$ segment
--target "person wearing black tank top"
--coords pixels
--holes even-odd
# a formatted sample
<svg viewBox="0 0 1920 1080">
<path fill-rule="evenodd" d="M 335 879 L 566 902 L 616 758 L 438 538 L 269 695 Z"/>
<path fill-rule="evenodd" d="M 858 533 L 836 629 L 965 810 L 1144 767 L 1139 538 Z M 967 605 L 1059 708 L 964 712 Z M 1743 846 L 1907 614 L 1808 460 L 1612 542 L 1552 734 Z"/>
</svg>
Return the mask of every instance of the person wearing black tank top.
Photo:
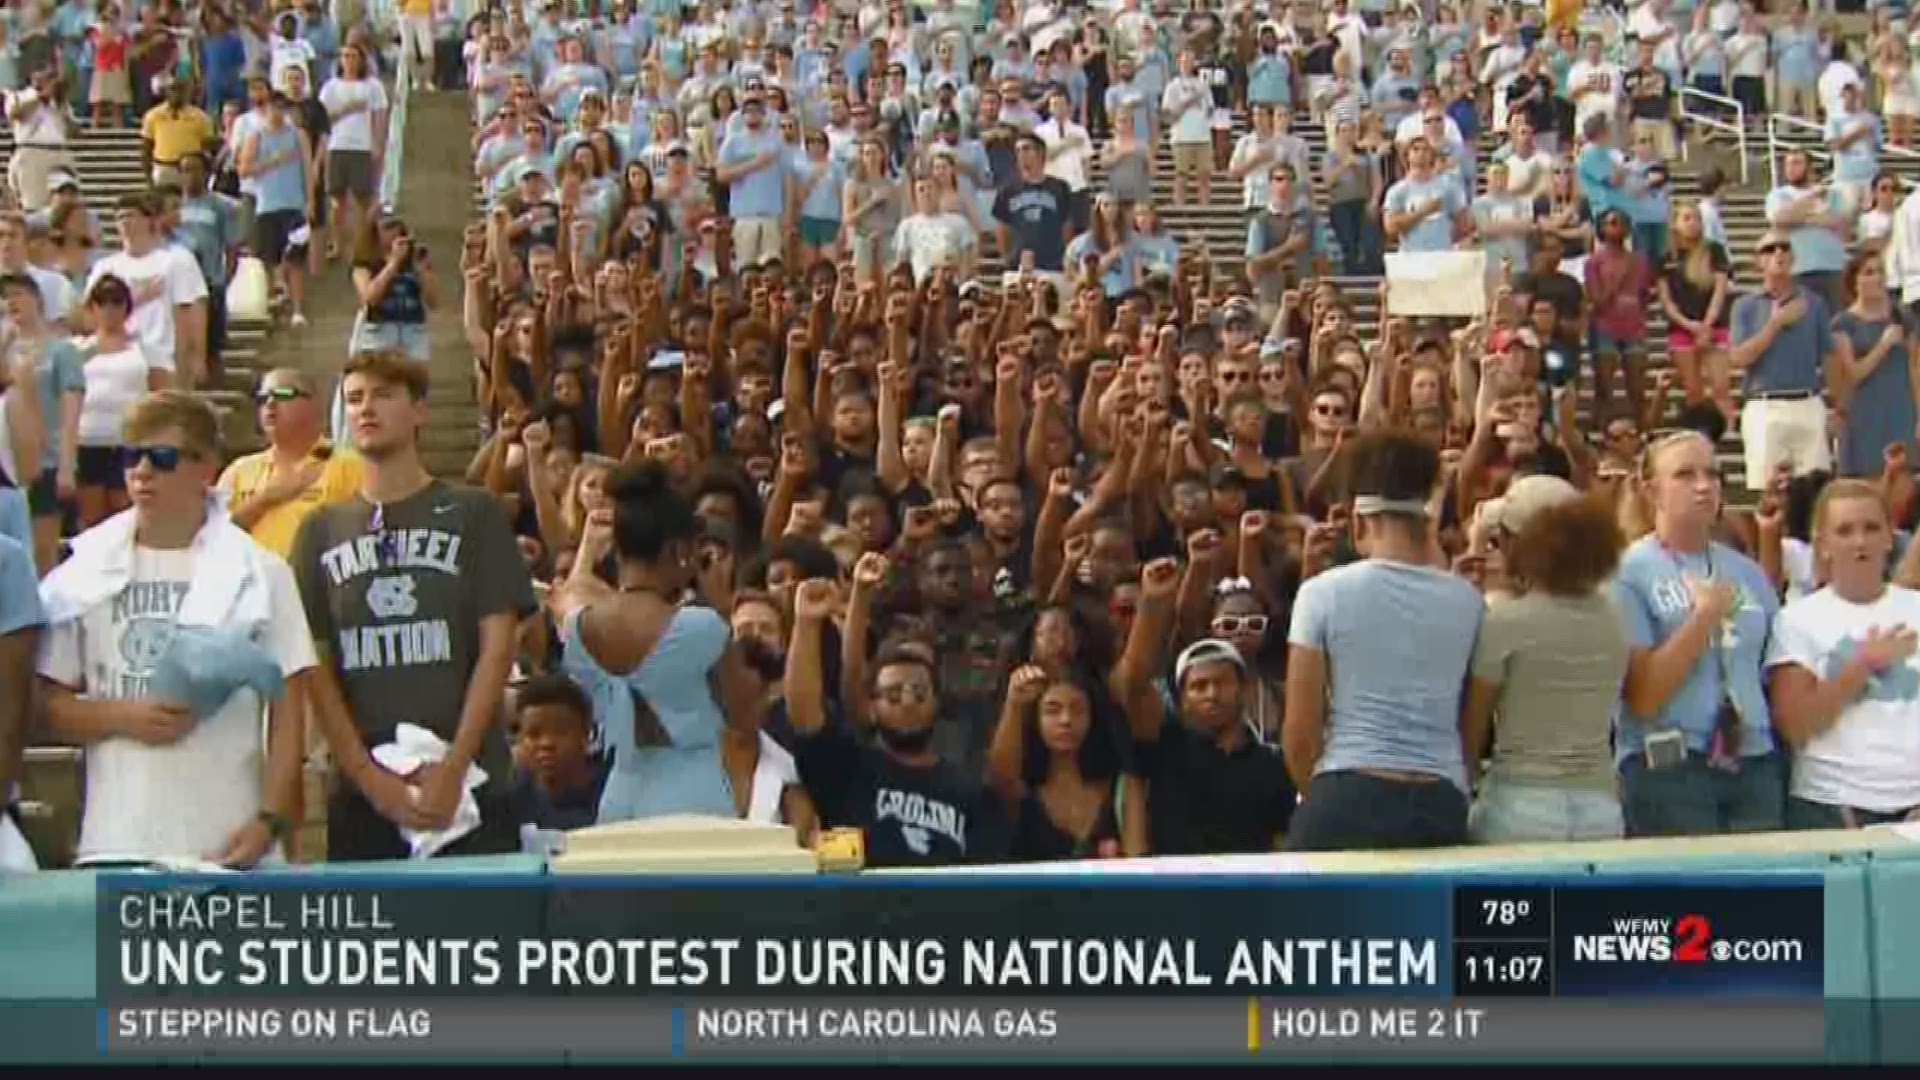
<svg viewBox="0 0 1920 1080">
<path fill-rule="evenodd" d="M 987 755 L 988 786 L 1001 798 L 1013 823 L 1009 856 L 1018 862 L 1145 855 L 1147 795 L 1143 782 L 1128 782 L 1122 773 L 1111 695 L 1071 674 L 1057 677 L 1038 664 L 1029 664 L 1015 671 L 1008 684 L 1004 706 Z"/>
</svg>

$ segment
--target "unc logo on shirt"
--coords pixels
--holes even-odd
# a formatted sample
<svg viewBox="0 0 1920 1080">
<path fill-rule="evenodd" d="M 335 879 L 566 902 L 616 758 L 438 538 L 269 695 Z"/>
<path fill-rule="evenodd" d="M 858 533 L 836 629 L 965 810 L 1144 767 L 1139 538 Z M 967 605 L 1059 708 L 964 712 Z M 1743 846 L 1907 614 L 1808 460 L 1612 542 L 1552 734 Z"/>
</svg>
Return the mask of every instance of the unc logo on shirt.
<svg viewBox="0 0 1920 1080">
<path fill-rule="evenodd" d="M 901 831 L 902 840 L 915 854 L 924 856 L 931 852 L 931 839 L 926 829 L 916 826 L 902 826 Z"/>
<path fill-rule="evenodd" d="M 174 624 L 170 618 L 137 618 L 128 623 L 122 633 L 120 644 L 121 660 L 129 675 L 145 675 L 164 653 L 173 636 Z"/>
<path fill-rule="evenodd" d="M 370 611 L 377 617 L 385 619 L 411 616 L 418 610 L 418 602 L 414 593 L 415 583 L 411 577 L 399 576 L 388 576 L 374 579 L 369 585 L 366 595 L 366 602 Z"/>
</svg>

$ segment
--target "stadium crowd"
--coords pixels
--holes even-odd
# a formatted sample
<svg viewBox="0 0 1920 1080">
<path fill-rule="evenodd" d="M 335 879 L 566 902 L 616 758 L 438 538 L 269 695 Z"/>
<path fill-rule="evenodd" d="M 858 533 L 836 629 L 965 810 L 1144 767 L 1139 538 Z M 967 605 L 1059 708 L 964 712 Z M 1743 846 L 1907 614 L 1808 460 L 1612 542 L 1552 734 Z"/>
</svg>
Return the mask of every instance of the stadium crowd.
<svg viewBox="0 0 1920 1080">
<path fill-rule="evenodd" d="M 293 836 L 308 749 L 331 763 L 326 857 L 337 860 L 554 849 L 568 828 L 682 812 L 860 831 L 870 866 L 1735 833 L 1920 820 L 1920 567 L 1914 474 L 1920 206 L 1885 169 L 1913 139 L 1920 98 L 1901 12 L 1876 8 L 1865 41 L 1792 6 L 1762 14 L 1749 3 L 1331 4 L 931 3 L 551 2 L 475 13 L 462 45 L 478 209 L 459 254 L 460 314 L 484 436 L 461 485 L 422 465 L 432 318 L 444 301 L 432 258 L 395 214 L 365 214 L 351 274 L 362 310 L 339 379 L 276 369 L 257 388 L 266 450 L 225 465 L 211 408 L 175 389 L 119 395 L 89 482 L 123 476 L 132 512 L 89 524 L 35 591 L 28 550 L 0 542 L 0 787 L 28 736 L 86 747 L 83 862 L 277 859 Z M 1814 148 L 1789 151 L 1738 274 L 1711 166 L 1681 164 L 1685 86 L 1691 112 L 1818 117 Z M 1393 312 L 1384 256 L 1485 251 L 1485 315 L 1454 322 Z M 41 275 L 0 277 L 9 323 L 9 431 L 51 432 Z M 68 325 L 163 369 L 184 304 L 160 305 L 168 337 L 118 330 L 134 303 L 93 281 Z M 1232 258 L 1164 222 L 1235 188 L 1218 212 L 1245 230 Z M 277 221 L 253 192 L 253 242 L 271 251 L 308 225 L 305 202 Z M 1752 506 L 1732 507 L 1722 469 L 1738 438 Z M 423 69 L 430 24 L 406 14 L 402 48 Z M 95 355 L 86 347 L 79 410 L 93 408 Z M 128 254 L 156 241 L 123 214 Z"/>
</svg>

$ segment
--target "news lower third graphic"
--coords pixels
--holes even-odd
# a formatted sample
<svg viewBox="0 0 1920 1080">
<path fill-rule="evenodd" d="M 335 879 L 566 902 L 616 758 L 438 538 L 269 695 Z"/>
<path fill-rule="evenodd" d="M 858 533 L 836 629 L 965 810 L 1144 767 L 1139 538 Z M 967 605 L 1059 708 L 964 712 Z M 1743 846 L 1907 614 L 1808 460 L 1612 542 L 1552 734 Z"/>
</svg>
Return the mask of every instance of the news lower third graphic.
<svg viewBox="0 0 1920 1080">
<path fill-rule="evenodd" d="M 875 879 L 859 880 L 463 879 L 456 882 L 304 875 L 194 878 L 103 877 L 97 896 L 97 1052 L 136 1058 L 621 1060 L 1244 1061 L 1251 1057 L 1340 1059 L 1559 1060 L 1632 1057 L 1817 1061 L 1824 1050 L 1822 888 L 1817 876 L 1740 883 L 1654 879 L 1449 883 L 1370 879 Z"/>
</svg>

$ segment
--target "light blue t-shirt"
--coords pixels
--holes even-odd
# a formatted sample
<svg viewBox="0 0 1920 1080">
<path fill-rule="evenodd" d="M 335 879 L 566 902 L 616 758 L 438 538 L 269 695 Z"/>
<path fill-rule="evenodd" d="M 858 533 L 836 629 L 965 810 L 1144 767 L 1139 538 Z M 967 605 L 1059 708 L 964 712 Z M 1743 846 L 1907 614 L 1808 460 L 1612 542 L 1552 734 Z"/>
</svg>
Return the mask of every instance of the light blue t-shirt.
<svg viewBox="0 0 1920 1080">
<path fill-rule="evenodd" d="M 61 450 L 61 403 L 66 394 L 85 395 L 84 364 L 77 349 L 69 339 L 57 338 L 48 342 L 36 365 L 36 383 L 46 436 L 41 465 L 43 471 L 57 468 Z M 19 483 L 28 484 L 34 477 L 21 477 Z"/>
<path fill-rule="evenodd" d="M 1731 548 L 1715 542 L 1707 554 L 1683 554 L 1669 549 L 1650 534 L 1625 551 L 1612 589 L 1632 650 L 1656 648 L 1679 630 L 1691 613 L 1692 601 L 1682 574 L 1704 579 L 1717 575 L 1730 581 L 1739 592 L 1738 607 L 1721 628 L 1715 644 L 1724 662 L 1717 662 L 1712 649 L 1703 651 L 1680 688 L 1654 718 L 1631 715 L 1623 701 L 1616 717 L 1616 761 L 1644 752 L 1644 735 L 1662 726 L 1681 730 L 1691 751 L 1708 753 L 1725 684 L 1742 717 L 1741 751 L 1746 757 L 1768 753 L 1775 747 L 1761 670 L 1779 602 L 1773 587 L 1758 564 Z"/>
<path fill-rule="evenodd" d="M 1108 298 L 1116 298 L 1134 286 L 1134 267 L 1137 251 L 1130 245 L 1122 245 L 1121 257 L 1100 277 L 1104 293 Z M 1063 263 L 1076 277 L 1084 260 L 1090 256 L 1102 256 L 1107 253 L 1095 245 L 1092 232 L 1085 232 L 1076 236 L 1066 247 Z"/>
<path fill-rule="evenodd" d="M 1464 790 L 1468 789 L 1459 731 L 1461 697 L 1485 608 L 1481 595 L 1462 578 L 1439 570 L 1379 560 L 1366 560 L 1316 575 L 1301 586 L 1293 608 L 1289 644 L 1320 651 L 1327 659 L 1330 701 L 1325 747 L 1315 773 L 1365 769 L 1400 770 L 1442 776 Z"/>
<path fill-rule="evenodd" d="M 594 746 L 611 753 L 612 767 L 602 793 L 598 821 L 604 823 L 680 813 L 701 813 L 730 818 L 737 813 L 721 757 L 722 715 L 707 678 L 731 637 L 728 626 L 712 608 L 689 606 L 678 609 L 658 642 L 635 670 L 622 674 L 608 672 L 597 663 L 579 642 L 577 614 L 562 626 L 563 670 L 586 690 L 594 705 Z M 648 705 L 667 737 L 667 745 L 639 745 L 635 728 L 636 695 Z"/>
<path fill-rule="evenodd" d="M 1872 132 L 1834 153 L 1833 179 L 1840 182 L 1857 183 L 1869 183 L 1879 171 L 1879 151 L 1882 135 L 1880 120 L 1872 114 L 1863 111 L 1855 114 L 1831 116 L 1826 122 L 1824 135 L 1829 141 L 1841 137 L 1864 122 L 1872 127 Z"/>
<path fill-rule="evenodd" d="M 1291 65 L 1285 53 L 1277 52 L 1269 54 L 1263 52 L 1252 63 L 1249 74 L 1248 99 L 1253 104 L 1278 104 L 1290 106 L 1292 98 Z"/>
<path fill-rule="evenodd" d="M 1797 275 L 1815 272 L 1839 273 L 1844 270 L 1848 260 L 1847 238 L 1822 225 L 1804 224 L 1788 228 L 1787 232 L 1793 255 L 1793 273 Z M 1765 202 L 1765 212 L 1769 221 L 1784 208 L 1804 198 L 1812 190 L 1781 185 L 1770 191 Z M 1838 191 L 1828 191 L 1824 208 L 1827 213 L 1839 209 L 1841 197 Z"/>
<path fill-rule="evenodd" d="M 0 535 L 0 635 L 7 635 L 44 624 L 46 619 L 38 588 L 38 580 L 31 549 L 9 536 Z M 24 693 L 26 688 L 0 687 L 0 694 Z M 0 789 L 0 805 L 4 805 L 8 793 Z"/>
<path fill-rule="evenodd" d="M 0 540 L 10 541 L 24 550 L 26 566 L 32 573 L 34 565 L 32 553 L 33 537 L 31 511 L 25 490 L 17 487 L 0 487 Z M 15 599 L 0 590 L 0 613 Z M 38 606 L 37 586 L 29 586 L 29 591 L 34 593 L 34 605 Z M 11 582 L 0 578 L 0 585 L 11 591 Z"/>
<path fill-rule="evenodd" d="M 1791 25 L 1778 27 L 1773 33 L 1773 46 L 1776 63 L 1776 74 L 1782 84 L 1796 86 L 1811 86 L 1816 83 L 1820 72 L 1820 64 L 1817 56 L 1818 42 L 1817 32 L 1810 26 L 1795 29 Z"/>
<path fill-rule="evenodd" d="M 807 158 L 794 169 L 802 179 L 811 179 L 814 173 L 822 170 L 826 173 L 809 191 L 799 211 L 803 217 L 838 223 L 843 219 L 842 191 L 845 181 L 845 166 L 830 156 L 819 163 Z"/>
<path fill-rule="evenodd" d="M 779 217 L 783 209 L 783 171 L 777 164 L 753 172 L 732 182 L 730 186 L 730 215 L 737 220 L 752 217 Z M 778 132 L 766 126 L 758 136 L 743 129 L 728 135 L 719 152 L 718 161 L 721 166 L 732 166 L 747 162 L 769 151 L 781 148 L 783 144 Z"/>
<path fill-rule="evenodd" d="M 1180 249 L 1179 242 L 1171 236 L 1164 234 L 1151 235 L 1135 234 L 1130 242 L 1134 249 L 1134 260 L 1148 273 L 1163 273 L 1171 277 L 1177 268 Z"/>
<path fill-rule="evenodd" d="M 1452 250 L 1453 244 L 1453 217 L 1467 207 L 1467 203 L 1459 184 L 1447 177 L 1436 177 L 1423 181 L 1408 177 L 1395 183 L 1385 194 L 1384 207 L 1388 214 L 1406 214 L 1415 203 L 1438 201 L 1440 208 L 1400 236 L 1398 251 L 1403 252 L 1439 252 Z"/>
</svg>

